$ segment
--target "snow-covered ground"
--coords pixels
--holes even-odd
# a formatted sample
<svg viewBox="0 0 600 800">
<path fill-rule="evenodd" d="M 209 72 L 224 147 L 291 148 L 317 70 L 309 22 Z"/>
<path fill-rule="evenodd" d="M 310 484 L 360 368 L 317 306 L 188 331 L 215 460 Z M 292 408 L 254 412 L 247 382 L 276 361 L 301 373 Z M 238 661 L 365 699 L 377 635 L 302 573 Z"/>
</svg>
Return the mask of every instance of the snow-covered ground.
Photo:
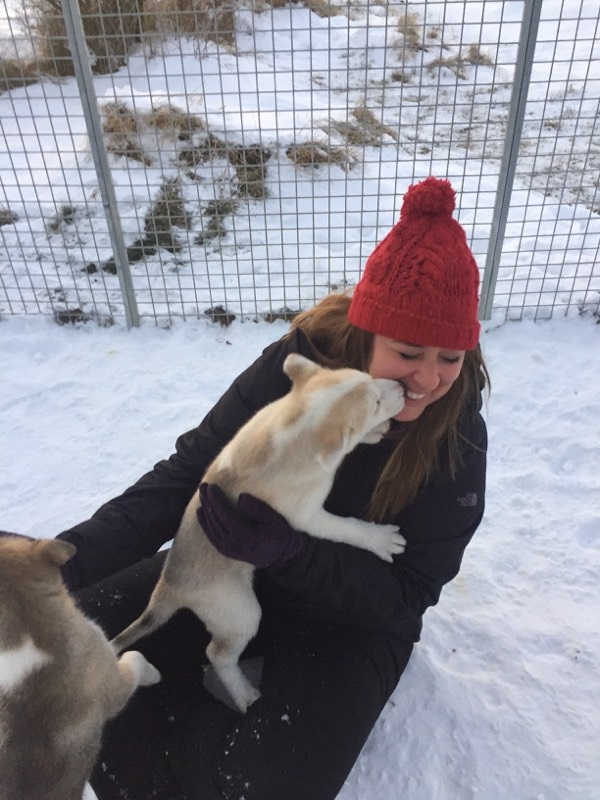
<svg viewBox="0 0 600 800">
<path fill-rule="evenodd" d="M 600 800 L 600 578 L 600 325 L 589 318 L 506 324 L 485 332 L 483 345 L 494 385 L 485 412 L 490 434 L 487 510 L 484 522 L 467 551 L 459 577 L 447 587 L 438 606 L 427 613 L 423 639 L 339 797 L 351 800 Z M 0 479 L 0 527 L 48 537 L 84 518 L 172 451 L 175 436 L 197 424 L 236 374 L 254 359 L 264 346 L 286 330 L 284 323 L 237 323 L 227 328 L 197 322 L 179 323 L 167 331 L 145 323 L 140 330 L 59 327 L 46 318 L 12 319 L 0 324 L 0 414 L 0 450 L 4 466 Z"/>
</svg>

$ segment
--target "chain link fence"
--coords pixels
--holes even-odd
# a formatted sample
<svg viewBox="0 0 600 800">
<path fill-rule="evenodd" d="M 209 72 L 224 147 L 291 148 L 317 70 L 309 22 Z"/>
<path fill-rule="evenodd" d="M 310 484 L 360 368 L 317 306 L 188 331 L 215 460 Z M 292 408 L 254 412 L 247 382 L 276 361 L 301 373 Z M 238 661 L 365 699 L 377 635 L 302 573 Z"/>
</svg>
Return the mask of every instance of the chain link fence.
<svg viewBox="0 0 600 800">
<path fill-rule="evenodd" d="M 147 317 L 160 323 L 207 314 L 224 322 L 234 317 L 288 317 L 331 291 L 355 285 L 370 251 L 396 221 L 405 188 L 430 174 L 450 178 L 458 193 L 458 214 L 482 271 L 481 317 L 502 319 L 547 318 L 556 313 L 598 313 L 600 298 L 600 14 L 597 0 L 423 0 L 412 3 L 342 0 L 249 0 L 0 0 L 0 315 L 52 314 L 61 322 L 95 319 L 102 324 L 125 318 L 130 326 Z"/>
</svg>

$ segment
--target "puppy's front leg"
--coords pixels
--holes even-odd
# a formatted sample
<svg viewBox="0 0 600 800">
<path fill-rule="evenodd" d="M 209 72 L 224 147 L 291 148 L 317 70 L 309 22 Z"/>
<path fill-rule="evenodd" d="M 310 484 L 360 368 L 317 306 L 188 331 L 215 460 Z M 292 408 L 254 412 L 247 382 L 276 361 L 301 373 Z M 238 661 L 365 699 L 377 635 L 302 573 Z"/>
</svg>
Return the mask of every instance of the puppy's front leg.
<svg viewBox="0 0 600 800">
<path fill-rule="evenodd" d="M 364 437 L 360 443 L 367 444 L 375 444 L 381 441 L 382 439 L 388 431 L 390 426 L 389 421 L 386 420 L 374 428 L 369 431 Z"/>
<path fill-rule="evenodd" d="M 322 508 L 308 519 L 296 526 L 315 537 L 349 544 L 370 551 L 385 561 L 392 562 L 394 555 L 402 553 L 405 549 L 406 541 L 400 534 L 397 526 L 364 521 L 350 517 L 341 517 L 331 514 Z"/>
<path fill-rule="evenodd" d="M 132 683 L 133 689 L 135 689 L 139 686 L 148 686 L 157 683 L 161 680 L 160 672 L 138 651 L 128 651 L 119 658 L 118 665 L 119 671 L 124 678 Z"/>
<path fill-rule="evenodd" d="M 143 686 L 149 686 L 159 682 L 161 678 L 160 672 L 138 651 L 128 651 L 118 659 L 116 674 L 112 681 L 112 691 L 108 693 L 110 707 L 106 709 L 108 716 L 112 717 L 121 711 L 138 687 Z"/>
</svg>

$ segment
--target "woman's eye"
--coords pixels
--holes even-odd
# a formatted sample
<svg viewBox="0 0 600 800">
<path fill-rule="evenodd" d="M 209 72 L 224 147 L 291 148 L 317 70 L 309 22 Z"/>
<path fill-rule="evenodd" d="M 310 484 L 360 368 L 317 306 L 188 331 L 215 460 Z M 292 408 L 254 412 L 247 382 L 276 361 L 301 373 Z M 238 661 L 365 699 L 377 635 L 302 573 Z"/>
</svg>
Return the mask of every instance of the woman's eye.
<svg viewBox="0 0 600 800">
<path fill-rule="evenodd" d="M 453 357 L 442 357 L 442 359 L 445 363 L 450 364 L 456 364 L 460 362 L 461 356 L 457 356 Z"/>
<path fill-rule="evenodd" d="M 416 360 L 419 356 L 415 354 L 411 354 L 402 352 L 397 353 L 403 360 L 410 361 Z"/>
</svg>

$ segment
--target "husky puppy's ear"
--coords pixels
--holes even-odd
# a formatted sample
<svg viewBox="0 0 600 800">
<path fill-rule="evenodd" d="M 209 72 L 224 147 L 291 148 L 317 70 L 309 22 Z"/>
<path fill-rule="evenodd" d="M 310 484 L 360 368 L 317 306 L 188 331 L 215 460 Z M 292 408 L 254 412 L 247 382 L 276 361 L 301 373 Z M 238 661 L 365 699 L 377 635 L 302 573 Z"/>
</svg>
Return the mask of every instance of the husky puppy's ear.
<svg viewBox="0 0 600 800">
<path fill-rule="evenodd" d="M 76 547 L 71 543 L 58 539 L 48 539 L 46 540 L 38 540 L 35 544 L 37 554 L 47 561 L 58 567 L 63 566 L 66 562 L 72 558 L 76 551 Z"/>
<path fill-rule="evenodd" d="M 355 432 L 351 426 L 340 424 L 336 426 L 323 426 L 319 441 L 319 451 L 317 455 L 317 460 L 327 473 L 333 473 L 336 469 L 342 456 L 350 449 L 350 441 Z"/>
<path fill-rule="evenodd" d="M 296 353 L 291 353 L 286 358 L 283 365 L 283 370 L 293 383 L 297 385 L 304 383 L 319 370 L 319 366 L 308 358 Z"/>
</svg>

